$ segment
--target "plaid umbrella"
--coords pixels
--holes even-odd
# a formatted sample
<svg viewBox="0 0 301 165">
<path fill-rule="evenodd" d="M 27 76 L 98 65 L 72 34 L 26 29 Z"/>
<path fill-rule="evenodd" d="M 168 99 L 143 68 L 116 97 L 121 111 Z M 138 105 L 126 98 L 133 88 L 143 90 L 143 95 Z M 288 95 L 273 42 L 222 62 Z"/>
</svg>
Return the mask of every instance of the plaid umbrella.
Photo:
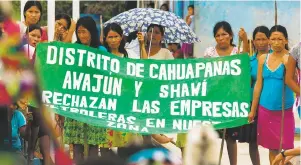
<svg viewBox="0 0 301 165">
<path fill-rule="evenodd" d="M 184 20 L 174 14 L 175 13 L 149 8 L 136 8 L 131 10 L 124 12 L 112 18 L 103 25 L 105 26 L 111 23 L 116 23 L 120 25 L 124 31 L 124 35 L 127 35 L 132 32 L 137 31 L 141 27 L 142 32 L 146 32 L 147 28 L 150 24 L 157 24 L 163 26 L 165 29 L 165 33 L 164 38 L 166 43 L 190 43 L 201 42 L 196 35 L 192 30 L 186 23 Z"/>
</svg>

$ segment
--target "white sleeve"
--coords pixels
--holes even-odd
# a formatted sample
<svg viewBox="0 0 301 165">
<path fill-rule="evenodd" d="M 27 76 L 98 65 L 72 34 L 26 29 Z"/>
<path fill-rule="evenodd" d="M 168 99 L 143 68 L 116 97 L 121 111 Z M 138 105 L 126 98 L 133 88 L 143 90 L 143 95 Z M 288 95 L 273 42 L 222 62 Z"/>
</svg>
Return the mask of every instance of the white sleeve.
<svg viewBox="0 0 301 165">
<path fill-rule="evenodd" d="M 212 47 L 210 47 L 206 49 L 204 53 L 204 58 L 211 58 L 212 56 L 212 50 L 213 52 Z"/>
<path fill-rule="evenodd" d="M 166 53 L 165 51 L 165 59 L 174 59 L 174 58 L 171 52 L 167 49 L 165 49 Z"/>
</svg>

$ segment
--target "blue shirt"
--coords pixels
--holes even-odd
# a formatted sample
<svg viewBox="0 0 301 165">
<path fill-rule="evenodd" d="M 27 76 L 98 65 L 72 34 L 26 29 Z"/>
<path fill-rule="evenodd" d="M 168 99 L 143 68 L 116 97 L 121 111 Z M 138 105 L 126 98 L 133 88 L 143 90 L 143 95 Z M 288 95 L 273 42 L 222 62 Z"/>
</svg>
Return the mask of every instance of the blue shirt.
<svg viewBox="0 0 301 165">
<path fill-rule="evenodd" d="M 253 56 L 250 57 L 250 61 L 251 73 L 251 102 L 253 99 L 253 94 L 254 88 L 257 78 L 258 62 L 257 57 L 257 53 L 254 53 Z"/>
<path fill-rule="evenodd" d="M 99 46 L 98 49 L 104 51 L 106 51 L 107 53 L 107 49 L 103 46 Z"/>
<path fill-rule="evenodd" d="M 250 58 L 251 75 L 251 102 L 253 99 L 254 88 L 257 80 L 258 65 L 258 61 L 257 57 L 258 53 L 254 53 Z M 271 53 L 274 51 L 270 50 L 269 49 L 269 53 Z"/>
<path fill-rule="evenodd" d="M 11 121 L 12 133 L 12 149 L 19 150 L 23 149 L 22 148 L 20 137 L 19 129 L 24 126 L 26 125 L 26 120 L 24 116 L 21 111 L 15 110 L 13 113 Z M 5 143 L 7 143 L 9 142 L 7 138 L 5 141 Z"/>
<path fill-rule="evenodd" d="M 283 80 L 284 76 L 285 68 L 284 64 L 281 63 L 274 71 L 270 70 L 268 66 L 267 67 L 267 62 L 269 58 L 270 54 L 268 54 L 264 64 L 263 67 L 263 86 L 260 98 L 260 102 L 259 104 L 265 108 L 273 111 L 278 110 L 282 110 L 282 104 L 283 84 Z M 285 109 L 292 108 L 294 103 L 293 91 L 286 85 L 285 86 Z"/>
</svg>

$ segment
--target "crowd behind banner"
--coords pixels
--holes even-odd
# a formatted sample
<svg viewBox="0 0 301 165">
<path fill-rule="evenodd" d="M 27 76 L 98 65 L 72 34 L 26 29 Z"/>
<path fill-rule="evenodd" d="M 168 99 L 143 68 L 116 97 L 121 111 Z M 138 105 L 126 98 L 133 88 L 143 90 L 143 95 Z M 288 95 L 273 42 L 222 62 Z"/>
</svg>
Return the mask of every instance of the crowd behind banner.
<svg viewBox="0 0 301 165">
<path fill-rule="evenodd" d="M 240 41 L 239 45 L 232 44 L 234 35 L 230 24 L 224 20 L 216 23 L 212 31 L 217 45 L 207 48 L 204 54 L 204 58 L 215 58 L 244 53 L 249 53 L 250 59 L 251 84 L 250 89 L 251 97 L 250 102 L 251 110 L 248 116 L 249 124 L 229 129 L 217 130 L 218 135 L 225 139 L 230 163 L 232 165 L 237 165 L 238 150 L 237 143 L 248 143 L 250 157 L 253 165 L 260 165 L 260 158 L 258 149 L 259 145 L 269 150 L 269 155 L 260 155 L 269 157 L 270 163 L 275 165 L 282 161 L 289 161 L 290 156 L 300 155 L 300 147 L 294 145 L 295 123 L 293 109 L 295 103 L 300 108 L 299 102 L 300 88 L 299 84 L 300 76 L 300 42 L 292 48 L 288 48 L 289 35 L 285 27 L 281 25 L 275 25 L 270 28 L 263 25 L 255 28 L 252 36 L 252 40 L 248 40 L 247 34 L 242 27 L 238 34 Z M 98 127 L 58 115 L 45 115 L 41 113 L 43 108 L 27 97 L 19 96 L 17 100 L 13 101 L 8 105 L 1 104 L 1 130 L 8 130 L 1 138 L 1 151 L 8 151 L 22 164 L 31 163 L 35 157 L 43 158 L 43 164 L 53 164 L 50 145 L 54 135 L 46 125 L 46 120 L 54 121 L 51 126 L 61 139 L 61 145 L 67 144 L 72 152 L 72 160 L 78 164 L 91 164 L 96 162 L 110 164 L 139 164 L 141 160 L 146 160 L 149 164 L 158 161 L 162 164 L 181 164 L 181 160 L 179 160 L 168 151 L 161 148 L 156 148 L 151 144 L 152 138 L 162 144 L 173 142 L 173 139 L 161 134 L 143 135 L 136 133 L 124 132 Z M 89 15 L 73 21 L 67 14 L 58 14 L 55 18 L 55 33 L 53 39 L 47 38 L 47 27 L 41 27 L 39 23 L 43 10 L 39 1 L 27 1 L 24 7 L 24 22 L 16 22 L 12 20 L 9 9 L 9 5 L 1 5 L 0 29 L 0 73 L 6 69 L 5 65 L 15 65 L 4 60 L 4 54 L 12 54 L 19 51 L 23 51 L 34 67 L 36 60 L 36 48 L 38 43 L 52 41 L 72 43 L 72 34 L 76 34 L 76 43 L 108 52 L 121 58 L 129 58 L 134 57 L 143 59 L 166 60 L 192 58 L 193 50 L 193 45 L 185 43 L 162 43 L 165 32 L 163 26 L 156 24 L 151 24 L 144 35 L 141 31 L 134 32 L 128 36 L 123 36 L 123 30 L 119 24 L 113 23 L 104 27 L 102 39 L 98 33 L 95 22 Z M 214 159 L 211 163 L 216 164 L 216 157 L 211 159 L 210 155 L 216 155 L 216 132 L 206 127 L 202 127 L 190 132 L 188 136 L 184 134 L 177 134 L 176 145 L 181 148 L 184 164 L 204 164 Z M 55 164 L 72 164 L 71 158 L 58 148 L 55 152 Z M 9 86 L 3 82 L 9 81 L 11 77 L 0 75 L 0 92 L 5 91 L 9 94 L 15 92 L 15 87 L 5 88 Z M 188 6 L 188 16 L 184 19 L 190 27 L 194 27 L 194 6 Z M 205 152 L 209 155 L 191 158 L 196 153 L 201 154 Z M 164 4 L 160 9 L 168 11 L 168 5 Z M 117 148 L 117 156 L 112 152 L 112 148 Z M 30 141 L 25 152 L 24 148 L 26 141 Z M 57 76 L 50 69 L 47 74 Z M 223 85 L 228 82 L 218 82 L 218 84 Z M 41 154 L 39 155 L 36 149 L 37 145 Z M 86 160 L 85 156 L 94 157 Z M 142 140 L 145 145 L 140 145 Z M 0 95 L 1 100 L 5 97 Z"/>
</svg>

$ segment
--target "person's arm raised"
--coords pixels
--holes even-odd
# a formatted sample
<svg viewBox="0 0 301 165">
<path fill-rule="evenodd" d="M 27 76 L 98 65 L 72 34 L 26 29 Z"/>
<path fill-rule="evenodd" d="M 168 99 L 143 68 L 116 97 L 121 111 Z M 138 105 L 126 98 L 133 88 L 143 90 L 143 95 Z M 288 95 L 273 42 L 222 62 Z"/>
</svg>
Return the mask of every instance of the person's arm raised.
<svg viewBox="0 0 301 165">
<path fill-rule="evenodd" d="M 67 42 L 71 43 L 72 41 L 73 34 L 76 28 L 76 24 L 74 20 L 71 20 L 71 24 L 66 37 L 65 36 L 63 42 Z"/>
<path fill-rule="evenodd" d="M 249 46 L 247 34 L 244 29 L 245 28 L 240 28 L 239 35 L 238 33 L 239 38 L 243 43 L 243 53 L 248 53 L 249 51 Z M 238 50 L 239 52 L 241 51 L 239 50 Z"/>
<path fill-rule="evenodd" d="M 148 59 L 147 53 L 145 48 L 144 35 L 143 36 L 142 32 L 138 32 L 137 35 L 139 41 L 140 47 L 140 51 L 141 49 L 140 54 L 140 58 L 143 59 Z"/>
</svg>

